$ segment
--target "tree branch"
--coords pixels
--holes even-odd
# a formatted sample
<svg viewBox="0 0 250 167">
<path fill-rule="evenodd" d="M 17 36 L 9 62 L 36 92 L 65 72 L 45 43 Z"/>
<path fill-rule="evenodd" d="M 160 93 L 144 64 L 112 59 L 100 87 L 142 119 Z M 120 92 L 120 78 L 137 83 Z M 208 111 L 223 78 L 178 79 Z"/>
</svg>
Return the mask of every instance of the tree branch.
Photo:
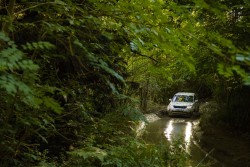
<svg viewBox="0 0 250 167">
<path fill-rule="evenodd" d="M 131 51 L 134 53 L 140 56 L 148 58 L 152 60 L 157 64 L 159 62 L 157 60 L 147 55 L 142 54 L 136 51 Z"/>
</svg>

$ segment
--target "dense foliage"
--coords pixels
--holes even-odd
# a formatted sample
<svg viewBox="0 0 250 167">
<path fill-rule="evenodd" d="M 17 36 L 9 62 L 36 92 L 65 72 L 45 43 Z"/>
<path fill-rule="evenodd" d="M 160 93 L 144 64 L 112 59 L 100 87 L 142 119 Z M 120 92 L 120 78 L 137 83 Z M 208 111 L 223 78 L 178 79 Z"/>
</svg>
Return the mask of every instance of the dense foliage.
<svg viewBox="0 0 250 167">
<path fill-rule="evenodd" d="M 172 158 L 146 159 L 149 155 L 164 156 L 166 150 L 157 152 L 157 148 L 145 145 L 137 140 L 120 134 L 126 132 L 133 136 L 129 129 L 134 126 L 130 122 L 142 119 L 141 113 L 138 109 L 139 104 L 143 112 L 147 110 L 148 99 L 162 104 L 173 92 L 181 90 L 196 90 L 205 97 L 211 96 L 220 97 L 227 95 L 227 111 L 231 111 L 230 124 L 239 127 L 243 125 L 233 119 L 234 112 L 238 112 L 239 99 L 239 93 L 250 88 L 242 85 L 249 85 L 249 5 L 249 0 L 208 2 L 201 0 L 194 0 L 180 1 L 170 0 L 166 1 L 158 0 L 112 0 L 108 1 L 100 0 L 40 0 L 36 1 L 18 0 L 2 0 L 0 6 L 0 105 L 0 158 L 1 166 L 27 166 L 44 161 L 53 161 L 57 158 L 57 163 L 74 163 L 64 161 L 68 156 L 67 152 L 72 151 L 73 159 L 78 155 L 83 158 L 81 163 L 87 165 L 95 164 L 107 166 L 132 165 L 139 164 L 132 157 L 137 156 L 141 159 L 140 165 L 150 166 L 149 162 L 161 166 Z M 249 112 L 244 110 L 244 128 L 249 126 Z M 126 157 L 121 157 L 122 151 L 128 152 Z M 114 119 L 106 122 L 107 115 Z M 114 137 L 107 141 L 110 132 Z M 110 124 L 115 118 L 118 122 Z M 179 163 L 177 155 L 174 162 Z M 244 102 L 243 109 L 248 108 Z M 243 99 L 247 99 L 247 92 Z M 131 150 L 136 151 L 134 156 Z M 80 149 L 75 151 L 75 146 Z"/>
</svg>

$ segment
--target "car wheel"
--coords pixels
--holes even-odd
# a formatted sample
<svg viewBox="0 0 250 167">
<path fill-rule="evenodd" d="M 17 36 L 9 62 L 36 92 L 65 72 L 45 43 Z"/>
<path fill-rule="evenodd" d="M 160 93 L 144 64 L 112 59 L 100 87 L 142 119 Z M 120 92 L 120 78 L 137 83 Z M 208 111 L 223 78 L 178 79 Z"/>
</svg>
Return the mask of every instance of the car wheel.
<svg viewBox="0 0 250 167">
<path fill-rule="evenodd" d="M 188 116 L 190 119 L 193 115 L 193 112 L 192 112 L 188 114 Z"/>
<path fill-rule="evenodd" d="M 167 112 L 168 116 L 171 117 L 172 117 L 172 114 L 169 112 Z"/>
</svg>

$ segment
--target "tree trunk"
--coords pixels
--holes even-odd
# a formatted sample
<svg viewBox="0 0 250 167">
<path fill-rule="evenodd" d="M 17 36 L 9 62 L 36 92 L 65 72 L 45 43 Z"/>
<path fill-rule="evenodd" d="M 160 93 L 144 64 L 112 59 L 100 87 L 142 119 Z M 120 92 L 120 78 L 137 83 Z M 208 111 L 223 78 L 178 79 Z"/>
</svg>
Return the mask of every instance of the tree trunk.
<svg viewBox="0 0 250 167">
<path fill-rule="evenodd" d="M 7 14 L 9 17 L 9 21 L 7 22 L 3 22 L 2 25 L 2 32 L 6 33 L 7 35 L 9 32 L 9 27 L 12 23 L 12 22 L 14 19 L 14 9 L 16 1 L 17 0 L 10 0 L 8 4 L 7 2 L 6 5 Z"/>
<path fill-rule="evenodd" d="M 140 106 L 141 110 L 145 113 L 147 112 L 147 106 L 148 96 L 148 92 L 149 80 L 148 78 L 146 82 L 140 89 Z"/>
</svg>

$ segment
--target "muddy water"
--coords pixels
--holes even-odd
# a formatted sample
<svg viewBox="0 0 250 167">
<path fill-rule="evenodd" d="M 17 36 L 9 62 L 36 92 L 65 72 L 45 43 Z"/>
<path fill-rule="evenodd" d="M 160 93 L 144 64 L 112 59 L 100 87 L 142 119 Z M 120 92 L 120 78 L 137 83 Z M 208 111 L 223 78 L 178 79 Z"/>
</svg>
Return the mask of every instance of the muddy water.
<svg viewBox="0 0 250 167">
<path fill-rule="evenodd" d="M 197 166 L 202 166 L 205 164 L 209 164 L 209 166 L 216 167 L 221 166 L 213 157 L 207 156 L 205 155 L 209 154 L 202 150 L 194 139 L 193 136 L 193 132 L 195 128 L 197 128 L 199 121 L 199 119 L 187 118 L 171 118 L 167 117 L 158 120 L 154 122 L 150 123 L 146 126 L 146 131 L 143 136 L 144 139 L 148 142 L 153 143 L 168 142 L 171 144 L 176 143 L 177 140 L 181 143 L 187 153 L 191 155 L 191 162 L 190 166 L 199 167 Z"/>
</svg>

